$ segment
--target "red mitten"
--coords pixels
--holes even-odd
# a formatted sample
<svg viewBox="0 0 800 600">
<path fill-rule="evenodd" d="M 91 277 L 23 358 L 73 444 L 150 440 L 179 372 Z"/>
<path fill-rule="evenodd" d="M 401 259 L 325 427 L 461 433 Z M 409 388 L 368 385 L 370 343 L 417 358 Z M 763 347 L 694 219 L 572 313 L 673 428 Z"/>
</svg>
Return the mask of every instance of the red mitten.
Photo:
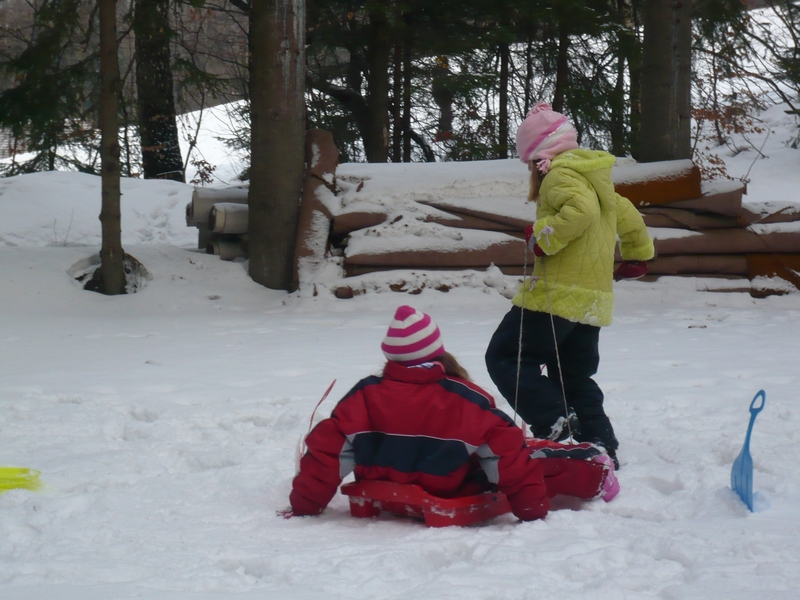
<svg viewBox="0 0 800 600">
<path fill-rule="evenodd" d="M 544 518 L 548 513 L 550 506 L 550 500 L 547 494 L 547 490 L 543 482 L 525 486 L 518 492 L 508 496 L 508 500 L 514 515 L 521 520 L 528 521 Z"/>
<path fill-rule="evenodd" d="M 614 281 L 619 281 L 623 279 L 637 279 L 647 274 L 648 270 L 647 263 L 643 261 L 622 261 L 616 270 L 614 276 Z"/>
<path fill-rule="evenodd" d="M 538 245 L 534 236 L 533 224 L 529 224 L 524 230 L 526 243 L 529 250 L 533 252 L 535 256 L 540 257 L 546 255 Z"/>
<path fill-rule="evenodd" d="M 292 513 L 291 516 L 307 516 L 318 515 L 323 511 L 325 507 L 321 507 L 317 504 L 305 498 L 294 490 L 290 493 L 290 501 Z"/>
<path fill-rule="evenodd" d="M 529 249 L 533 251 L 533 246 L 535 243 L 533 224 L 528 224 L 524 230 L 524 234 L 526 243 Z"/>
</svg>

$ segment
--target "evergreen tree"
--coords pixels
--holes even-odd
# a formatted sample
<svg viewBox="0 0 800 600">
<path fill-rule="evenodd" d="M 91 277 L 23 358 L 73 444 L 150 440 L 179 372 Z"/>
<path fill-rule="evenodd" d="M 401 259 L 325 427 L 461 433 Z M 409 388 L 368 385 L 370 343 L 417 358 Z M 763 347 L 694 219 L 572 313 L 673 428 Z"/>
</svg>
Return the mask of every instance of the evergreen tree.
<svg viewBox="0 0 800 600">
<path fill-rule="evenodd" d="M 91 171 L 91 167 L 77 162 L 65 149 L 83 147 L 95 156 L 98 148 L 97 139 L 91 125 L 91 90 L 97 84 L 98 56 L 96 51 L 83 52 L 97 36 L 82 0 L 46 0 L 32 8 L 31 20 L 20 29 L 12 32 L 21 45 L 0 64 L 0 71 L 11 84 L 0 93 L 0 127 L 8 129 L 12 135 L 33 157 L 23 163 L 14 162 L 5 169 L 6 175 L 64 168 L 80 168 Z"/>
<path fill-rule="evenodd" d="M 169 21 L 170 0 L 136 0 L 133 24 L 135 36 L 135 62 L 139 129 L 144 177 L 184 181 L 183 165 L 179 143 L 173 87 L 174 83 L 170 51 L 170 40 L 174 36 Z"/>
</svg>

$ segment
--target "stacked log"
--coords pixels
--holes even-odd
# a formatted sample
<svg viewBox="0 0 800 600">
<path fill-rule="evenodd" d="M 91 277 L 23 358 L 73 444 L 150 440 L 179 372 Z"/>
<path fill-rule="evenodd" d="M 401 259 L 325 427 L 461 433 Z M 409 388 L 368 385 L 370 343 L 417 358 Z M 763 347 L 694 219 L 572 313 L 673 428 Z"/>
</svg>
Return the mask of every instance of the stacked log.
<svg viewBox="0 0 800 600">
<path fill-rule="evenodd" d="M 222 260 L 233 260 L 247 255 L 247 205 L 248 185 L 244 185 L 221 188 L 194 188 L 191 201 L 186 206 L 186 225 L 198 228 L 198 248 L 210 254 L 219 255 Z M 243 219 L 245 228 L 240 225 Z M 237 223 L 233 228 L 231 222 Z"/>
<path fill-rule="evenodd" d="M 198 248 L 228 261 L 248 257 L 248 229 L 249 223 L 248 184 L 223 188 L 196 188 L 186 208 L 186 225 L 198 228 Z M 321 260 L 327 250 L 331 216 L 329 212 L 316 197 L 317 187 L 326 184 L 326 177 L 334 175 L 339 153 L 329 132 L 311 129 L 306 136 L 306 170 L 303 196 L 300 203 L 297 246 L 295 261 L 295 288 L 298 282 L 299 265 Z"/>
<path fill-rule="evenodd" d="M 293 288 L 297 289 L 302 283 L 312 283 L 316 272 L 323 268 L 328 253 L 332 216 L 329 210 L 319 199 L 317 192 L 320 187 L 326 187 L 335 193 L 335 175 L 339 154 L 331 133 L 321 130 L 309 130 L 306 136 L 306 175 L 298 215 L 298 229 L 293 272 Z"/>
<path fill-rule="evenodd" d="M 324 185 L 334 194 L 338 192 L 335 174 L 339 154 L 329 133 L 317 130 L 308 132 L 306 141 L 307 169 L 299 216 L 294 275 L 294 287 L 313 280 L 313 273 L 324 266 L 332 251 L 343 255 L 344 278 L 380 271 L 419 270 L 483 270 L 493 265 L 509 276 L 530 272 L 522 231 L 535 217 L 535 205 L 516 197 L 436 198 L 405 200 L 413 210 L 405 213 L 381 196 L 379 201 L 360 201 L 333 214 L 316 193 Z M 719 276 L 749 278 L 778 276 L 800 288 L 800 206 L 780 203 L 741 204 L 747 188 L 738 181 L 701 182 L 699 169 L 690 161 L 672 161 L 642 165 L 624 161 L 613 170 L 616 192 L 630 199 L 640 211 L 655 243 L 656 256 L 649 264 L 650 275 Z M 247 185 L 216 190 L 197 188 L 187 209 L 187 224 L 199 227 L 198 246 L 228 261 L 247 256 Z M 403 227 L 409 227 L 406 247 L 381 241 L 382 227 L 389 226 L 403 234 Z"/>
<path fill-rule="evenodd" d="M 699 170 L 691 161 L 670 161 L 645 165 L 628 164 L 614 170 L 616 192 L 627 197 L 639 208 L 654 240 L 657 256 L 649 263 L 650 275 L 724 276 L 748 278 L 780 276 L 797 284 L 797 268 L 800 264 L 800 226 L 780 228 L 782 224 L 800 221 L 800 208 L 792 205 L 751 204 L 748 208 L 741 203 L 746 187 L 739 181 L 702 182 Z M 493 264 L 506 274 L 517 275 L 527 269 L 522 232 L 534 216 L 520 217 L 519 211 L 507 210 L 495 199 L 460 199 L 418 200 L 420 204 L 436 209 L 436 213 L 424 219 L 428 222 L 463 230 L 463 247 L 453 244 L 445 251 L 432 242 L 401 250 L 345 246 L 345 272 L 347 276 L 397 269 L 438 270 L 484 269 Z M 334 214 L 332 232 L 339 238 L 383 224 L 388 215 L 386 210 L 366 211 Z M 478 230 L 497 234 L 478 243 L 468 230 Z"/>
<path fill-rule="evenodd" d="M 496 198 L 474 199 L 446 199 L 420 200 L 421 204 L 436 209 L 437 213 L 426 218 L 428 222 L 466 230 L 480 230 L 498 234 L 482 242 L 467 232 L 463 233 L 463 248 L 451 244 L 450 251 L 443 252 L 435 245 L 401 251 L 382 252 L 373 250 L 361 251 L 346 248 L 345 253 L 345 272 L 349 276 L 376 271 L 400 269 L 486 269 L 492 264 L 508 275 L 516 275 L 530 269 L 526 262 L 525 248 L 522 233 L 525 227 L 535 219 L 535 204 L 526 204 L 519 198 L 508 199 L 504 202 Z M 676 202 L 692 202 L 702 197 L 700 171 L 692 162 L 687 160 L 644 165 L 626 164 L 614 170 L 615 184 L 619 192 L 625 194 L 638 207 L 660 206 Z M 387 219 L 387 212 L 351 212 L 334 216 L 333 231 L 340 235 L 345 235 L 359 229 L 374 227 Z"/>
</svg>

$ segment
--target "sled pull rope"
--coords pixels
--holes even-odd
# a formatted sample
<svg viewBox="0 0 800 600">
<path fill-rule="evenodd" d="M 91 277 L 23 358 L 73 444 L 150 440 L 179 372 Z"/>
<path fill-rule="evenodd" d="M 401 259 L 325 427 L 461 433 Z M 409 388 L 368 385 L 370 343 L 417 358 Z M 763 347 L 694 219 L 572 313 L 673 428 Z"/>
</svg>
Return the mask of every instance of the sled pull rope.
<svg viewBox="0 0 800 600">
<path fill-rule="evenodd" d="M 540 257 L 543 271 L 543 277 L 548 308 L 553 336 L 554 345 L 556 356 L 564 408 L 564 413 L 569 435 L 569 440 L 573 442 L 573 435 L 571 423 L 569 417 L 569 409 L 566 397 L 566 392 L 564 384 L 562 367 L 561 363 L 557 337 L 555 327 L 552 307 L 547 279 L 546 264 L 545 257 Z"/>
<path fill-rule="evenodd" d="M 527 277 L 528 251 L 527 243 L 525 246 L 523 264 L 523 286 L 522 295 L 523 293 L 522 307 L 520 313 L 520 320 L 518 342 L 517 363 L 515 389 L 514 404 L 513 408 L 514 412 L 514 417 L 515 423 L 518 416 L 517 408 L 518 406 L 519 386 L 521 369 L 521 361 L 523 337 L 523 327 L 525 296 L 528 288 Z M 525 430 L 525 421 L 521 418 L 523 433 Z"/>
<path fill-rule="evenodd" d="M 317 410 L 327 397 L 333 388 L 337 380 L 334 379 L 321 398 L 316 405 L 312 413 L 310 418 L 308 430 L 306 434 L 303 438 L 302 449 L 301 455 L 305 454 L 306 448 L 305 439 L 312 429 L 315 414 Z"/>
</svg>

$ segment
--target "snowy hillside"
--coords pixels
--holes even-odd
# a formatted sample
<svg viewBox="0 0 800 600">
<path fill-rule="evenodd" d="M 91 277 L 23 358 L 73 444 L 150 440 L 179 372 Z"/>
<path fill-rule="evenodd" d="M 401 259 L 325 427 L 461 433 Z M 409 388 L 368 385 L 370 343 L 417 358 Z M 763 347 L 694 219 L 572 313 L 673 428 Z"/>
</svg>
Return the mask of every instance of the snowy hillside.
<svg viewBox="0 0 800 600">
<path fill-rule="evenodd" d="M 0 495 L 0 598 L 77 600 L 390 599 L 700 599 L 712 600 L 795 599 L 800 585 L 800 412 L 798 406 L 800 339 L 800 292 L 757 300 L 744 293 L 709 293 L 710 279 L 664 277 L 657 281 L 616 283 L 615 322 L 601 333 L 600 385 L 621 444 L 620 495 L 610 503 L 558 501 L 546 520 L 521 524 L 508 514 L 480 527 L 429 529 L 416 522 L 387 516 L 367 521 L 350 518 L 345 497 L 337 496 L 321 517 L 284 520 L 275 513 L 287 505 L 298 440 L 307 431 L 313 409 L 332 381 L 337 383 L 317 414 L 324 417 L 350 386 L 382 367 L 380 344 L 396 306 L 407 303 L 431 314 L 440 326 L 446 345 L 510 415 L 511 409 L 492 386 L 482 359 L 487 343 L 510 304 L 504 294 L 516 281 L 497 272 L 428 275 L 469 282 L 445 293 L 427 288 L 418 294 L 378 292 L 347 299 L 270 291 L 250 281 L 243 261 L 225 262 L 196 250 L 196 231 L 185 226 L 184 209 L 192 188 L 169 182 L 126 181 L 123 186 L 123 244 L 153 276 L 139 293 L 113 298 L 81 290 L 68 272 L 99 249 L 99 179 L 56 172 L 0 180 L 0 465 L 37 468 L 44 486 L 40 491 L 15 490 Z M 800 182 L 796 151 L 784 144 L 794 133 L 790 119 L 777 108 L 763 115 L 773 129 L 759 161 L 747 153 L 726 157 L 731 175 L 750 173 L 747 201 L 794 201 Z M 751 444 L 757 505 L 751 514 L 730 489 L 730 466 L 742 447 L 752 398 L 760 388 L 766 390 L 766 405 L 755 425 Z M 525 167 L 510 160 L 499 181 L 490 164 L 473 163 L 467 187 L 524 191 Z M 351 165 L 342 172 L 378 177 L 378 167 Z M 452 166 L 430 164 L 431 180 L 445 181 Z"/>
</svg>

